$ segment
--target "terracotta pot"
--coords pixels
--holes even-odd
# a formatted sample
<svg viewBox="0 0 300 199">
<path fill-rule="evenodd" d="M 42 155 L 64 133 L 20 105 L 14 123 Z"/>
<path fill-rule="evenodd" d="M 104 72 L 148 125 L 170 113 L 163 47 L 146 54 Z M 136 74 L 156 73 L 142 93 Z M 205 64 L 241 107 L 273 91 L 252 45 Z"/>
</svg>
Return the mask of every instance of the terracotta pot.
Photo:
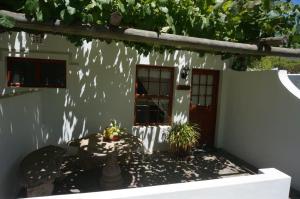
<svg viewBox="0 0 300 199">
<path fill-rule="evenodd" d="M 113 12 L 110 17 L 110 21 L 109 23 L 114 26 L 116 26 L 116 27 L 120 25 L 122 19 L 122 15 L 118 12 Z"/>
<path fill-rule="evenodd" d="M 116 135 L 114 136 L 113 136 L 111 140 L 114 141 L 119 141 L 120 139 L 120 137 Z"/>
</svg>

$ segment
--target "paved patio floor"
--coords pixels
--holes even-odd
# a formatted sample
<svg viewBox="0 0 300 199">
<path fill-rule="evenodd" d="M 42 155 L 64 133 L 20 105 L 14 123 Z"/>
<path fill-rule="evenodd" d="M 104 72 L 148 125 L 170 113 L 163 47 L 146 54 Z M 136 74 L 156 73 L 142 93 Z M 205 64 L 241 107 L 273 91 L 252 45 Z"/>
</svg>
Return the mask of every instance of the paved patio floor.
<svg viewBox="0 0 300 199">
<path fill-rule="evenodd" d="M 193 181 L 205 180 L 230 177 L 255 174 L 255 171 L 247 165 L 237 159 L 233 158 L 227 154 L 216 150 L 211 151 L 197 150 L 199 151 L 194 151 L 192 155 L 185 158 L 176 158 L 172 157 L 167 153 L 155 153 L 151 155 L 147 155 L 139 153 L 134 153 L 129 161 L 120 162 L 120 165 L 124 182 L 122 188 L 129 188 L 151 186 L 164 184 L 190 182 Z M 65 161 L 64 176 L 55 182 L 55 189 L 53 194 L 62 194 L 77 193 L 101 191 L 100 182 L 102 174 L 102 170 L 104 163 L 98 163 L 96 167 L 91 169 L 83 169 L 79 162 L 79 158 L 74 156 Z"/>
</svg>

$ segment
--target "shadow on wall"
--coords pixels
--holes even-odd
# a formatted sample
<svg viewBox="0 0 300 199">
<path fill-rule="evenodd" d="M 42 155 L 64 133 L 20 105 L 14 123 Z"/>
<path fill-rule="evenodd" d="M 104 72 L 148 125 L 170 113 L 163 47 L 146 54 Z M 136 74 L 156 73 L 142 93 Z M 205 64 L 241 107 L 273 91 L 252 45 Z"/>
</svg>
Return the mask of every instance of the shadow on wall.
<svg viewBox="0 0 300 199">
<path fill-rule="evenodd" d="M 80 47 L 76 47 L 60 36 L 46 35 L 43 43 L 37 44 L 32 42 L 29 35 L 22 33 L 0 34 L 0 67 L 3 73 L 1 82 L 3 86 L 5 81 L 5 56 L 50 59 L 67 59 L 67 89 L 43 88 L 36 92 L 13 97 L 9 97 L 4 99 L 0 98 L 0 113 L 1 157 L 0 188 L 5 182 L 9 188 L 11 180 L 7 181 L 10 171 L 15 171 L 17 164 L 24 155 L 35 149 L 48 144 L 63 144 L 69 141 L 104 129 L 114 118 L 125 128 L 132 129 L 134 120 L 135 68 L 136 64 L 143 64 L 169 66 L 174 66 L 178 68 L 175 75 L 177 84 L 182 83 L 178 74 L 182 66 L 208 68 L 206 62 L 210 61 L 211 66 L 219 65 L 213 56 L 198 57 L 198 54 L 184 51 L 177 51 L 172 54 L 166 53 L 162 54 L 152 53 L 148 56 L 139 55 L 134 49 L 127 48 L 121 43 L 106 44 L 97 40 L 84 44 Z M 134 128 L 133 133 L 141 136 L 150 150 L 156 146 L 164 142 L 165 137 L 164 128 L 153 127 L 145 129 Z M 173 103 L 173 117 L 177 120 L 187 120 L 189 100 L 189 94 L 181 91 L 174 94 L 176 98 Z"/>
<path fill-rule="evenodd" d="M 49 142 L 61 144 L 75 138 L 82 137 L 89 133 L 95 133 L 109 125 L 111 119 L 116 119 L 123 127 L 128 127 L 132 121 L 133 115 L 134 71 L 130 66 L 139 61 L 134 51 L 123 48 L 119 48 L 117 43 L 115 48 L 96 41 L 88 43 L 85 43 L 82 47 L 75 50 L 74 59 L 76 64 L 72 65 L 68 65 L 68 72 L 67 85 L 68 89 L 47 89 L 42 94 L 44 116 L 43 121 L 46 125 L 50 134 L 57 135 Z M 51 103 L 51 106 L 46 105 Z"/>
<path fill-rule="evenodd" d="M 140 138 L 143 142 L 143 144 L 144 152 L 148 153 L 152 153 L 153 151 L 158 149 L 163 150 L 167 150 L 167 134 L 170 127 L 166 126 L 142 126 L 140 127 L 133 127 L 133 135 L 134 135 Z"/>
<path fill-rule="evenodd" d="M 49 135 L 45 133 L 41 121 L 41 106 L 39 93 L 35 92 L 29 94 L 6 98 L 0 97 L 0 137 L 1 135 L 0 144 L 0 163 L 1 167 L 0 176 L 0 198 L 12 198 L 15 194 L 18 188 L 16 185 L 17 179 L 17 173 L 20 161 L 26 153 L 40 147 L 40 143 L 46 141 Z"/>
<path fill-rule="evenodd" d="M 62 37 L 58 36 L 46 36 L 45 41 L 41 44 L 37 45 L 32 43 L 28 35 L 20 33 L 9 35 L 7 48 L 12 50 L 7 54 L 11 56 L 34 57 L 56 59 L 63 54 L 68 54 L 69 59 L 67 69 L 67 89 L 41 89 L 42 118 L 42 122 L 48 135 L 47 140 L 42 140 L 42 144 L 48 143 L 55 144 L 61 144 L 67 142 L 72 139 L 84 136 L 89 133 L 94 133 L 104 128 L 109 124 L 110 120 L 115 119 L 125 128 L 131 129 L 134 117 L 134 94 L 135 68 L 136 64 L 146 64 L 153 65 L 174 66 L 178 66 L 177 74 L 182 66 L 187 65 L 194 67 L 206 67 L 206 63 L 207 59 L 211 59 L 211 65 L 215 65 L 215 59 L 206 57 L 200 58 L 194 53 L 182 51 L 177 51 L 172 54 L 165 53 L 161 55 L 157 53 L 153 53 L 146 57 L 138 55 L 136 51 L 130 48 L 125 48 L 122 43 L 113 43 L 109 45 L 97 40 L 87 43 L 80 47 L 76 48 Z M 179 94 L 175 92 L 176 100 L 174 103 L 173 114 L 178 120 L 187 120 L 187 108 L 182 109 L 176 108 L 176 104 L 180 104 L 189 99 L 188 95 L 184 92 Z M 58 43 L 66 48 L 56 48 Z M 177 76 L 176 83 L 181 81 L 178 74 Z"/>
</svg>

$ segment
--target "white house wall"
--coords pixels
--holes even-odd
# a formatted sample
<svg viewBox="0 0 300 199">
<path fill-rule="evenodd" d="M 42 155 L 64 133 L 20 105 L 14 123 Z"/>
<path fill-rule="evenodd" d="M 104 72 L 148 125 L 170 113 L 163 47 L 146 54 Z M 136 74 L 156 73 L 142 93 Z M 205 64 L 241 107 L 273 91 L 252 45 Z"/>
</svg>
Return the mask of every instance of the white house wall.
<svg viewBox="0 0 300 199">
<path fill-rule="evenodd" d="M 42 142 L 46 140 L 48 135 L 43 131 L 41 121 L 41 98 L 39 93 L 34 92 L 14 97 L 0 97 L 0 137 L 1 135 L 0 144 L 0 198 L 11 198 L 16 195 L 16 192 L 19 187 L 17 182 L 20 162 L 24 155 L 39 147 Z"/>
<path fill-rule="evenodd" d="M 299 120 L 300 110 L 300 91 L 290 81 L 285 71 L 247 72 L 224 71 L 223 82 L 223 86 L 226 91 L 226 95 L 222 109 L 225 113 L 223 111 L 223 135 L 218 138 L 224 141 L 219 143 L 219 146 L 259 168 L 264 167 L 275 167 L 288 174 L 292 177 L 292 184 L 296 189 L 300 190 L 300 161 L 299 156 L 300 146 L 299 142 L 300 138 L 300 124 Z"/>
<path fill-rule="evenodd" d="M 209 55 L 200 58 L 198 54 L 185 51 L 177 51 L 172 54 L 167 53 L 163 54 L 152 53 L 148 56 L 139 55 L 136 51 L 130 48 L 125 48 L 122 43 L 114 43 L 108 44 L 95 40 L 77 48 L 62 36 L 46 35 L 42 44 L 34 44 L 27 34 L 21 32 L 9 34 L 5 33 L 0 34 L 0 83 L 2 88 L 0 94 L 6 96 L 13 92 L 22 92 L 28 89 L 12 89 L 6 88 L 6 56 L 67 60 L 67 89 L 42 88 L 35 92 L 22 95 L 18 95 L 4 99 L 0 98 L 0 103 L 5 111 L 1 112 L 2 116 L 0 121 L 1 135 L 1 148 L 6 149 L 0 151 L 1 162 L 0 179 L 0 194 L 4 193 L 5 187 L 1 185 L 8 180 L 7 171 L 14 171 L 11 166 L 18 163 L 30 150 L 49 144 L 62 144 L 79 137 L 96 132 L 106 127 L 112 119 L 116 119 L 121 125 L 142 138 L 147 151 L 163 148 L 166 146 L 164 140 L 168 126 L 134 127 L 134 101 L 136 64 L 140 64 L 176 67 L 175 74 L 172 118 L 174 122 L 186 121 L 189 113 L 189 91 L 176 91 L 175 85 L 182 84 L 189 84 L 189 80 L 183 83 L 179 76 L 180 67 L 187 65 L 191 67 L 222 70 L 226 68 L 226 64 L 219 56 Z M 11 137 L 10 124 L 14 130 L 13 137 L 15 143 L 20 146 L 14 147 L 4 137 Z M 31 125 L 37 125 L 35 112 L 38 106 L 39 114 L 38 127 L 32 129 Z M 29 106 L 26 114 L 19 114 L 25 106 Z M 6 194 L 6 198 L 13 195 Z M 8 153 L 13 154 L 7 158 Z M 17 114 L 12 114 L 18 110 Z"/>
</svg>

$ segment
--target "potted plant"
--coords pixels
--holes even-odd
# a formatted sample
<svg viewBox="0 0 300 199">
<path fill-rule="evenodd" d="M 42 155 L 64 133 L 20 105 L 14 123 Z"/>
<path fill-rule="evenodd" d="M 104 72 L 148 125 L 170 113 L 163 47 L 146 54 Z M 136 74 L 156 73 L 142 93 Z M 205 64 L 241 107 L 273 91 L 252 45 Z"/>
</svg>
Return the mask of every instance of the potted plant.
<svg viewBox="0 0 300 199">
<path fill-rule="evenodd" d="M 187 123 L 181 124 L 177 123 L 179 124 L 175 124 L 170 128 L 168 136 L 167 135 L 167 140 L 169 144 L 170 150 L 174 155 L 183 156 L 188 155 L 192 148 L 196 146 L 200 137 L 199 128 L 194 124 Z"/>
<path fill-rule="evenodd" d="M 115 27 L 118 27 L 121 23 L 123 17 L 122 16 L 120 12 L 116 11 L 117 12 L 114 12 L 111 14 L 109 22 L 110 24 L 111 25 Z"/>
<path fill-rule="evenodd" d="M 105 128 L 104 133 L 103 131 L 103 136 L 105 141 L 116 141 L 120 140 L 120 135 L 124 133 L 124 129 L 121 129 L 119 125 L 117 124 L 116 120 L 112 120 L 109 126 L 110 127 Z"/>
</svg>

